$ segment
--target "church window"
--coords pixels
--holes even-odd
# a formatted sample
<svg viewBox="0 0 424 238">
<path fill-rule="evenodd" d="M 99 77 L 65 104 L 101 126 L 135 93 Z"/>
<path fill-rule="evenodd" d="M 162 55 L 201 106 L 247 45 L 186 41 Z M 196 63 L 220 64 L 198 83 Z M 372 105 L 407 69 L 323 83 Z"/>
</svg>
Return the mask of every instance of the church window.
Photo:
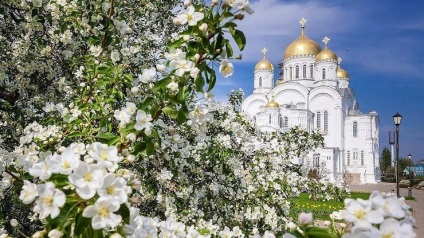
<svg viewBox="0 0 424 238">
<path fill-rule="evenodd" d="M 298 79 L 299 79 L 299 67 L 300 66 L 296 65 L 295 70 L 295 78 Z"/>
<path fill-rule="evenodd" d="M 305 79 L 306 78 L 307 70 L 307 66 L 305 65 L 303 65 L 303 78 Z"/>
<path fill-rule="evenodd" d="M 290 67 L 290 79 L 293 79 L 293 67 Z"/>
<path fill-rule="evenodd" d="M 364 165 L 364 152 L 362 149 L 361 154 L 361 165 Z"/>
<path fill-rule="evenodd" d="M 350 151 L 347 151 L 347 165 L 350 165 Z"/>
<path fill-rule="evenodd" d="M 256 123 L 256 116 L 254 116 L 253 121 L 254 119 L 254 123 Z"/>
<path fill-rule="evenodd" d="M 353 159 L 356 160 L 358 159 L 358 153 L 355 149 L 353 152 Z"/>
<path fill-rule="evenodd" d="M 353 122 L 353 137 L 357 137 L 358 127 L 357 122 Z"/>
<path fill-rule="evenodd" d="M 324 130 L 327 134 L 328 130 L 328 113 L 326 110 L 324 113 Z"/>
<path fill-rule="evenodd" d="M 317 118 L 316 122 L 317 120 L 316 127 L 318 130 L 321 128 L 321 113 L 319 112 L 317 112 Z"/>
<path fill-rule="evenodd" d="M 282 121 L 281 117 L 278 117 L 279 125 L 281 129 L 282 126 Z"/>
<path fill-rule="evenodd" d="M 269 114 L 269 124 L 271 124 L 271 114 Z"/>
<path fill-rule="evenodd" d="M 313 79 L 313 74 L 314 66 L 312 65 L 310 65 L 310 78 Z"/>
<path fill-rule="evenodd" d="M 287 127 L 288 127 L 288 117 L 284 117 L 284 126 Z"/>
<path fill-rule="evenodd" d="M 323 80 L 326 79 L 326 69 L 324 69 L 326 68 L 322 69 L 322 78 Z"/>
<path fill-rule="evenodd" d="M 262 87 L 262 77 L 259 77 L 259 87 Z"/>
<path fill-rule="evenodd" d="M 315 167 L 319 167 L 319 156 L 321 155 L 317 154 L 314 154 L 313 157 L 313 166 Z"/>
</svg>

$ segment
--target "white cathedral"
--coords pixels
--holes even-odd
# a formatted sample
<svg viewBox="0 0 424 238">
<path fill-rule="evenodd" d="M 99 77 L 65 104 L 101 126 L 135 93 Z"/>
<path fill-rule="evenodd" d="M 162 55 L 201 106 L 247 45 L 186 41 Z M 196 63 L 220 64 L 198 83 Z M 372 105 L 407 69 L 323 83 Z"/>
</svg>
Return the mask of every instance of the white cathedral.
<svg viewBox="0 0 424 238">
<path fill-rule="evenodd" d="M 301 18 L 301 35 L 287 47 L 284 53 L 282 61 L 279 65 L 280 71 L 278 80 L 274 83 L 274 66 L 266 58 L 266 48 L 262 52 L 265 56 L 257 63 L 254 70 L 254 92 L 242 102 L 242 110 L 251 116 L 259 128 L 264 131 L 287 131 L 291 128 L 297 126 L 310 132 L 315 131 L 321 133 L 324 138 L 324 147 L 312 152 L 303 158 L 295 158 L 292 162 L 312 167 L 321 167 L 321 171 L 326 171 L 326 177 L 331 181 L 340 181 L 343 172 L 347 171 L 352 175 L 354 182 L 365 183 L 375 183 L 380 181 L 379 158 L 379 117 L 377 112 L 373 111 L 366 113 L 361 112 L 353 90 L 349 85 L 350 78 L 348 73 L 340 67 L 341 59 L 328 48 L 329 37 L 323 38 L 324 48 L 306 36 L 304 31 L 306 20 Z"/>
</svg>

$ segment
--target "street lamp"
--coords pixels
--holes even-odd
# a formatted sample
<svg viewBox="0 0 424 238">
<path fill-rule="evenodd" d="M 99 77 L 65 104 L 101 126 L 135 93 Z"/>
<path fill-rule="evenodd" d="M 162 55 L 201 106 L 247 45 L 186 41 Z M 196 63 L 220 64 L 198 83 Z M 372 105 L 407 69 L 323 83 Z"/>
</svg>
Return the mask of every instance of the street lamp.
<svg viewBox="0 0 424 238">
<path fill-rule="evenodd" d="M 400 170 L 399 163 L 399 127 L 401 123 L 402 117 L 399 113 L 396 113 L 393 117 L 393 121 L 396 127 L 396 185 L 397 197 L 400 197 L 399 188 L 399 168 Z"/>
</svg>

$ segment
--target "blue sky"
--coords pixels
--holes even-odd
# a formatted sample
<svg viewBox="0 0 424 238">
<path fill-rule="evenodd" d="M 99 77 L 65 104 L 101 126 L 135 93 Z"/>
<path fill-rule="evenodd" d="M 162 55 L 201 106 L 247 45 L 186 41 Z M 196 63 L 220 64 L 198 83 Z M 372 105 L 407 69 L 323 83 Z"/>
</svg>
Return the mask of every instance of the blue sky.
<svg viewBox="0 0 424 238">
<path fill-rule="evenodd" d="M 260 0 L 251 2 L 251 7 L 255 10 L 255 14 L 246 16 L 239 24 L 240 29 L 246 34 L 247 40 L 246 48 L 243 52 L 243 61 L 234 61 L 235 73 L 229 78 L 219 78 L 214 92 L 218 100 L 223 100 L 230 90 L 242 88 L 248 96 L 253 91 L 253 70 L 255 65 L 262 57 L 261 49 L 265 46 L 268 50 L 267 57 L 276 67 L 282 56 L 286 47 L 299 36 L 300 32 L 299 20 L 303 17 L 307 19 L 305 32 L 307 36 L 323 46 L 322 39 L 326 36 L 330 37 L 329 49 L 335 52 L 339 57 L 343 58 L 342 66 L 350 75 L 350 86 L 354 89 L 362 112 L 377 111 L 380 116 L 380 151 L 388 144 L 388 131 L 396 129 L 391 118 L 398 111 L 403 117 L 400 129 L 400 156 L 405 157 L 411 153 L 415 162 L 424 158 L 424 19 L 422 12 L 424 8 L 424 1 L 399 1 L 377 0 L 371 1 L 359 0 L 327 1 L 321 0 L 297 1 Z"/>
</svg>

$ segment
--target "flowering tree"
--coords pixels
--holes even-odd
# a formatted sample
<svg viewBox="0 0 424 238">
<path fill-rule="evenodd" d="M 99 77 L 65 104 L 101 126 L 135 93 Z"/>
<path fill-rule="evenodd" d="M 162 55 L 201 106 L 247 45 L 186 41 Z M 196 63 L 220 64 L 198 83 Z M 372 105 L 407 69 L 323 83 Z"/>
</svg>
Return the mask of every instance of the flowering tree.
<svg viewBox="0 0 424 238">
<path fill-rule="evenodd" d="M 7 61 L 3 64 L 2 87 L 7 88 L 1 95 L 3 110 L 12 113 L 1 125 L 15 130 L 14 121 L 22 122 L 22 132 L 15 148 L 8 147 L 1 151 L 0 171 L 2 175 L 1 191 L 17 191 L 20 201 L 30 207 L 34 214 L 31 218 L 43 225 L 32 237 L 148 237 L 242 237 L 250 235 L 268 237 L 282 236 L 290 227 L 288 217 L 289 204 L 285 199 L 302 191 L 301 187 L 308 187 L 306 179 L 291 171 L 290 158 L 300 156 L 322 144 L 322 136 L 315 134 L 309 134 L 297 128 L 286 134 L 264 134 L 254 127 L 249 119 L 232 106 L 213 102 L 211 93 L 216 81 L 216 70 L 225 77 L 232 76 L 234 68 L 230 60 L 234 58 L 231 38 L 241 51 L 247 43 L 244 34 L 237 29 L 237 21 L 243 19 L 245 12 L 252 13 L 247 0 L 213 1 L 209 5 L 184 2 L 184 8 L 172 20 L 174 26 L 180 26 L 180 33 L 169 36 L 168 48 L 162 50 L 154 46 L 152 53 L 144 49 L 154 37 L 141 27 L 146 24 L 146 13 L 153 3 L 159 4 L 163 2 L 58 0 L 54 1 L 34 0 L 2 3 L 3 20 L 17 26 L 17 30 L 7 32 L 7 43 L 3 47 Z M 27 99 L 46 91 L 45 98 Z M 241 100 L 229 100 L 235 105 Z M 17 223 L 14 219 L 11 225 L 17 227 Z"/>
</svg>

